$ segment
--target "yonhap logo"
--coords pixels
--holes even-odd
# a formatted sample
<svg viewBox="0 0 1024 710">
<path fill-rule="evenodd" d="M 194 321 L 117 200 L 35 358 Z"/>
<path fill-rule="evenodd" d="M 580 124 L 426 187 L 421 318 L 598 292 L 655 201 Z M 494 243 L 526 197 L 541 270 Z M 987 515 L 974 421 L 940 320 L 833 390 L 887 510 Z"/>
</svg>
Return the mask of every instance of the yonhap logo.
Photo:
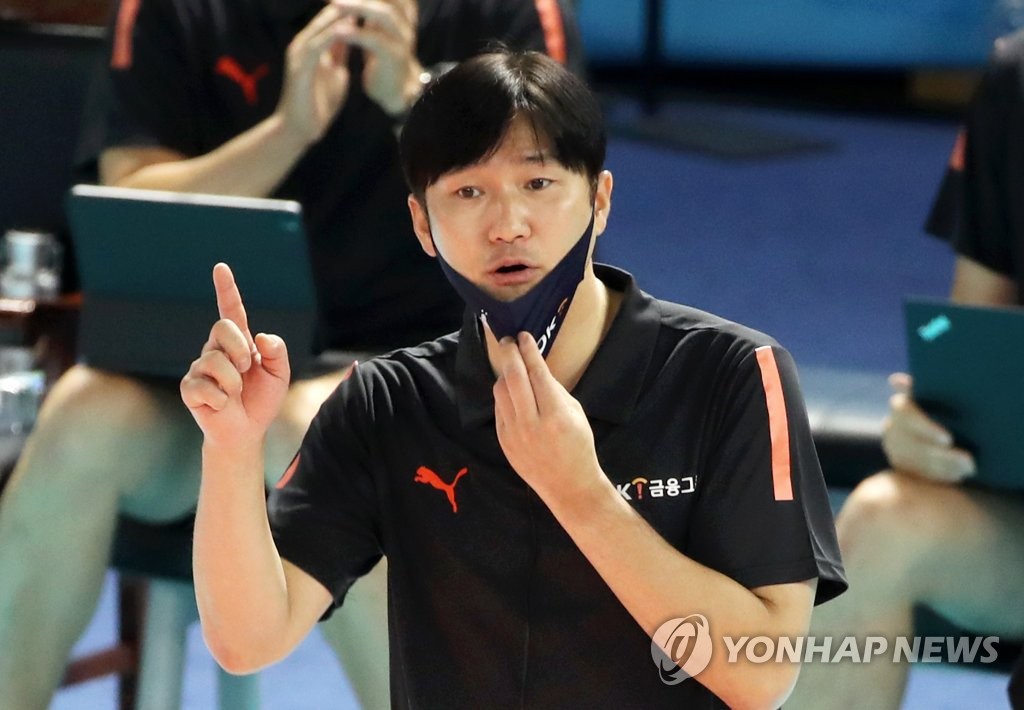
<svg viewBox="0 0 1024 710">
<path fill-rule="evenodd" d="M 686 617 L 671 619 L 660 626 L 652 637 L 651 650 L 652 658 L 659 671 L 662 682 L 668 685 L 675 685 L 702 672 L 710 662 L 712 651 L 712 642 L 707 618 L 700 614 L 693 614 Z"/>
</svg>

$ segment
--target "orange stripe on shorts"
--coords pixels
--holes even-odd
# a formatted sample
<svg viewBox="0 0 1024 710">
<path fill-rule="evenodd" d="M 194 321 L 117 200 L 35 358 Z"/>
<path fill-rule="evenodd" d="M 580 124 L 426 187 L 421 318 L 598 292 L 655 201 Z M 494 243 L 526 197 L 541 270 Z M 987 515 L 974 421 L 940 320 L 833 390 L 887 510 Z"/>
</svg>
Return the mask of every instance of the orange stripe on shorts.
<svg viewBox="0 0 1024 710">
<path fill-rule="evenodd" d="M 770 346 L 762 346 L 755 350 L 756 355 L 761 374 L 768 412 L 771 444 L 772 472 L 774 496 L 775 500 L 793 500 L 788 424 L 788 420 L 781 380 L 773 351 Z"/>
<path fill-rule="evenodd" d="M 122 0 L 116 21 L 111 64 L 112 69 L 125 70 L 131 67 L 133 59 L 132 35 L 137 17 L 141 0 Z"/>
<path fill-rule="evenodd" d="M 547 54 L 560 63 L 565 64 L 567 59 L 566 39 L 561 11 L 556 0 L 535 0 L 535 7 L 539 17 L 544 38 Z"/>
</svg>

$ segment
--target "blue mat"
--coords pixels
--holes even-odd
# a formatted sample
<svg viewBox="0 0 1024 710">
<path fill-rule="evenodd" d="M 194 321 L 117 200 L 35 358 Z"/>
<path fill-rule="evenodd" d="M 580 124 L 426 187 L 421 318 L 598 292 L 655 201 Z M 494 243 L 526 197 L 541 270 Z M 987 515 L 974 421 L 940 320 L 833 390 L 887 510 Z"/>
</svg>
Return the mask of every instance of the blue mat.
<svg viewBox="0 0 1024 710">
<path fill-rule="evenodd" d="M 953 144 L 956 128 L 952 122 L 743 108 L 718 109 L 723 118 L 830 144 L 830 149 L 752 161 L 719 160 L 706 155 L 662 149 L 648 142 L 619 139 L 611 143 L 608 164 L 616 178 L 610 227 L 600 242 L 601 258 L 633 270 L 644 288 L 658 295 L 704 308 L 772 334 L 791 350 L 799 363 L 887 371 L 905 367 L 900 305 L 904 294 L 946 295 L 954 257 L 948 247 L 923 233 L 921 226 Z M 617 122 L 639 114 L 637 106 L 613 106 L 608 114 Z M 671 120 L 673 107 L 667 106 L 661 120 Z"/>
</svg>

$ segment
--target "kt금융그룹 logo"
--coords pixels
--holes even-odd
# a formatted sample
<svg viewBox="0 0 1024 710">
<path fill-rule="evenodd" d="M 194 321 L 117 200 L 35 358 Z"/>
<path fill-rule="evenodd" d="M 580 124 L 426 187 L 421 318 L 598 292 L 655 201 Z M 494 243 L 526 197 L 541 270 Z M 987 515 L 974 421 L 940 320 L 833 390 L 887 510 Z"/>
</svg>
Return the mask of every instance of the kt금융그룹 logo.
<svg viewBox="0 0 1024 710">
<path fill-rule="evenodd" d="M 649 498 L 676 497 L 694 492 L 696 485 L 696 476 L 674 477 L 659 479 L 649 479 L 642 476 L 638 476 L 630 481 L 616 485 L 617 490 L 621 497 L 627 501 L 642 500 Z"/>
<path fill-rule="evenodd" d="M 710 662 L 712 651 L 712 642 L 707 618 L 700 614 L 692 614 L 686 617 L 670 619 L 664 623 L 657 629 L 652 638 L 651 649 L 652 658 L 659 671 L 662 682 L 668 685 L 675 685 L 702 672 Z"/>
</svg>

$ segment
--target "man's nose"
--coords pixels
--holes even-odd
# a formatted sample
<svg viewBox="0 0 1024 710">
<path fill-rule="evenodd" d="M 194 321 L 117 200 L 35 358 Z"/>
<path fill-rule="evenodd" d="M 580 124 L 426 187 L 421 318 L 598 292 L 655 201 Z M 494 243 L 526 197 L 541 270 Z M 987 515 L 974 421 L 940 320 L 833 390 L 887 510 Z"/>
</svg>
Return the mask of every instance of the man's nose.
<svg viewBox="0 0 1024 710">
<path fill-rule="evenodd" d="M 531 232 L 526 207 L 519 198 L 509 195 L 501 195 L 492 203 L 491 218 L 488 232 L 489 240 L 494 241 L 511 242 L 517 239 L 528 237 Z"/>
</svg>

